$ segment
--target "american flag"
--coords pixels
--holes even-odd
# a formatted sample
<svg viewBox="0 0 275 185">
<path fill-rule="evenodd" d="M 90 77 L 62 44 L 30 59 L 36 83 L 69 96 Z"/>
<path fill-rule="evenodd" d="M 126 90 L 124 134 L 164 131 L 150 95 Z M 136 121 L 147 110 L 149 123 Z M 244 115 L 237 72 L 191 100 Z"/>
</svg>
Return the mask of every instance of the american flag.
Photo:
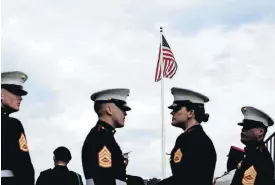
<svg viewBox="0 0 275 185">
<path fill-rule="evenodd" d="M 157 82 L 161 80 L 162 78 L 162 71 L 163 73 L 163 77 L 165 78 L 169 78 L 171 79 L 175 74 L 177 70 L 178 66 L 175 60 L 174 55 L 168 43 L 163 35 L 162 36 L 162 47 L 159 48 L 159 52 L 157 64 L 156 69 L 155 78 L 155 82 Z M 162 53 L 162 60 L 160 59 L 161 55 L 161 51 Z M 161 63 L 163 63 L 163 69 L 165 70 L 162 70 L 162 66 Z"/>
</svg>

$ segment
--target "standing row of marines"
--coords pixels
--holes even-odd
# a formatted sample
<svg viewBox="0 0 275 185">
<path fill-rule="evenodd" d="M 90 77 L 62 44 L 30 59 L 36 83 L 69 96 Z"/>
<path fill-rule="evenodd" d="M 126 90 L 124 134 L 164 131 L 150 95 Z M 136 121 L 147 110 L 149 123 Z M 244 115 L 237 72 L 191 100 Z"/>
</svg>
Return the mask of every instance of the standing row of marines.
<svg viewBox="0 0 275 185">
<path fill-rule="evenodd" d="M 215 148 L 211 140 L 204 131 L 200 123 L 208 121 L 209 114 L 205 113 L 204 104 L 209 101 L 209 98 L 199 93 L 190 90 L 178 88 L 172 88 L 171 91 L 174 98 L 174 103 L 170 106 L 173 126 L 183 129 L 184 132 L 177 138 L 175 145 L 171 153 L 170 161 L 172 172 L 172 176 L 159 182 L 158 185 L 212 185 L 216 162 L 216 153 Z M 120 147 L 114 137 L 117 128 L 123 127 L 127 113 L 131 108 L 127 105 L 126 100 L 130 93 L 129 89 L 110 89 L 95 93 L 90 97 L 94 102 L 94 109 L 98 117 L 98 121 L 95 126 L 90 131 L 85 140 L 82 150 L 82 165 L 87 185 L 120 185 L 143 184 L 141 177 L 126 175 L 126 169 L 125 158 Z M 23 89 L 23 84 L 27 79 L 27 75 L 18 71 L 12 72 L 5 72 L 1 74 L 1 158 L 1 181 L 3 185 L 17 184 L 30 185 L 34 185 L 34 170 L 29 153 L 26 136 L 22 125 L 20 121 L 9 116 L 12 113 L 18 111 L 22 100 L 22 97 L 28 93 Z M 274 185 L 274 165 L 270 154 L 264 144 L 264 140 L 268 127 L 274 124 L 273 120 L 267 114 L 253 107 L 243 107 L 241 110 L 244 116 L 243 121 L 238 125 L 242 126 L 241 140 L 245 146 L 245 157 L 237 162 L 227 164 L 232 164 L 228 171 L 234 170 L 233 179 L 230 179 L 232 185 Z M 59 147 L 54 152 L 55 168 L 47 170 L 41 173 L 36 183 L 37 185 L 50 184 L 83 184 L 80 175 L 74 172 L 68 170 L 67 165 L 71 159 L 71 155 L 67 148 L 63 147 Z M 221 179 L 217 177 L 216 184 Z M 70 180 L 61 181 L 66 178 Z"/>
</svg>

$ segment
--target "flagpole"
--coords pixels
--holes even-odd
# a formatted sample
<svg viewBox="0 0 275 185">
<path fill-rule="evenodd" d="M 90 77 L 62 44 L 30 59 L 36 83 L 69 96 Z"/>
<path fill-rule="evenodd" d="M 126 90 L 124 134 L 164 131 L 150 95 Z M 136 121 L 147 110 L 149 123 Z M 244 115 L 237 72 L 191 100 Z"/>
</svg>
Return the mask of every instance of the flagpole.
<svg viewBox="0 0 275 185">
<path fill-rule="evenodd" d="M 161 107 L 162 125 L 162 148 L 161 155 L 162 173 L 162 178 L 165 178 L 166 176 L 166 168 L 165 151 L 165 132 L 164 115 L 164 75 L 164 64 L 163 59 L 162 48 L 163 44 L 162 43 L 163 29 L 164 28 L 160 27 L 160 48 L 161 46 L 160 53 L 161 71 Z"/>
</svg>

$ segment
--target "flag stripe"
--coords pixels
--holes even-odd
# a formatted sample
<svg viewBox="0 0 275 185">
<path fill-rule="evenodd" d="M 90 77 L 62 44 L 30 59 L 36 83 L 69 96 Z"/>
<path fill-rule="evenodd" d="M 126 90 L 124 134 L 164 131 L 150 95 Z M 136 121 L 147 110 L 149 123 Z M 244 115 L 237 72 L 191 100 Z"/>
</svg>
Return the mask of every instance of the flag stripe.
<svg viewBox="0 0 275 185">
<path fill-rule="evenodd" d="M 174 55 L 168 43 L 163 35 L 162 36 L 162 47 L 159 47 L 159 52 L 157 64 L 156 69 L 155 78 L 155 82 L 157 82 L 161 80 L 163 75 L 164 78 L 172 78 L 175 74 L 177 71 L 178 66 L 177 65 Z M 161 53 L 162 55 L 162 59 L 160 59 Z M 163 70 L 162 68 L 163 66 Z"/>
<path fill-rule="evenodd" d="M 160 65 L 160 59 L 161 51 L 161 47 L 159 47 L 159 52 L 157 65 L 156 69 L 155 80 L 157 83 L 159 81 L 161 76 Z"/>
<path fill-rule="evenodd" d="M 170 63 L 168 71 L 171 71 L 172 69 L 173 66 L 174 68 L 174 62 L 172 61 L 168 62 Z"/>
<path fill-rule="evenodd" d="M 174 59 L 174 56 L 171 54 L 162 54 L 166 57 L 171 57 L 169 58 Z"/>
<path fill-rule="evenodd" d="M 175 62 L 175 66 L 174 69 L 169 73 L 171 74 L 167 74 L 170 76 L 171 79 L 176 73 L 177 69 L 177 64 Z"/>
<path fill-rule="evenodd" d="M 163 57 L 163 60 L 170 60 L 174 62 L 176 61 L 172 58 L 170 57 Z"/>
<path fill-rule="evenodd" d="M 173 54 L 173 52 L 169 49 L 163 48 L 163 52 L 167 52 Z"/>
<path fill-rule="evenodd" d="M 168 61 L 166 59 L 165 64 L 163 70 L 164 68 L 164 77 L 166 74 L 166 70 L 168 65 Z"/>
</svg>

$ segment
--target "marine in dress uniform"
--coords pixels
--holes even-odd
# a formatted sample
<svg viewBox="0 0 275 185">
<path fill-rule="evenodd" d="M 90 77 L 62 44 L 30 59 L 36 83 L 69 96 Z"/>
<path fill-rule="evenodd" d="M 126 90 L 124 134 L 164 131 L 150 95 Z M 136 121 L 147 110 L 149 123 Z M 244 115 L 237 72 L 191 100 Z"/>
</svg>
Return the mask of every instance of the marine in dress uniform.
<svg viewBox="0 0 275 185">
<path fill-rule="evenodd" d="M 127 185 L 145 185 L 144 181 L 141 177 L 137 176 L 135 176 L 127 174 L 126 177 L 126 179 Z M 124 161 L 125 166 L 127 167 L 129 162 L 129 153 L 131 152 L 126 152 L 128 153 L 123 153 Z"/>
<path fill-rule="evenodd" d="M 236 171 L 233 179 L 231 185 L 273 185 L 274 173 L 274 165 L 270 154 L 268 150 L 264 144 L 264 138 L 266 134 L 268 127 L 274 124 L 272 118 L 262 111 L 253 107 L 243 107 L 242 110 L 244 117 L 243 121 L 237 125 L 242 126 L 241 138 L 241 142 L 246 145 L 245 150 L 245 158 L 240 164 Z"/>
<path fill-rule="evenodd" d="M 71 161 L 72 157 L 70 151 L 66 147 L 62 146 L 54 150 L 53 155 L 54 153 L 54 162 L 55 166 L 53 169 L 49 169 L 41 172 L 40 175 L 37 180 L 36 185 L 83 185 L 81 175 L 73 171 L 70 171 L 67 166 L 70 161 Z"/>
<path fill-rule="evenodd" d="M 8 72 L 1 73 L 1 181 L 3 185 L 14 184 L 34 185 L 34 169 L 31 160 L 25 132 L 23 126 L 19 120 L 10 116 L 10 114 L 19 111 L 20 104 L 22 100 L 22 96 L 27 95 L 27 91 L 24 90 L 22 86 L 27 79 L 27 75 L 23 73 L 18 71 Z"/>
<path fill-rule="evenodd" d="M 170 177 L 161 181 L 159 185 L 212 185 L 212 183 L 216 161 L 216 152 L 213 144 L 211 140 L 204 131 L 200 124 L 202 121 L 207 122 L 209 115 L 205 114 L 204 103 L 210 101 L 207 97 L 199 93 L 190 90 L 177 88 L 172 88 L 171 91 L 174 96 L 174 103 L 168 108 L 172 109 L 172 125 L 183 129 L 184 131 L 177 139 L 174 147 L 171 152 L 170 163 L 173 175 Z"/>
<path fill-rule="evenodd" d="M 99 118 L 97 124 L 90 131 L 88 135 L 85 140 L 82 150 L 82 163 L 87 185 L 126 185 L 126 169 L 122 152 L 119 146 L 114 137 L 115 132 L 116 132 L 115 128 L 120 128 L 124 126 L 126 111 L 132 110 L 126 103 L 126 99 L 129 94 L 129 89 L 108 89 L 93 94 L 91 98 L 95 103 L 94 108 Z"/>
<path fill-rule="evenodd" d="M 245 152 L 243 149 L 233 146 L 231 146 L 228 156 L 227 165 L 227 171 L 221 176 L 216 178 L 214 184 L 217 185 L 230 185 L 231 182 L 235 173 L 236 169 L 238 165 L 244 158 Z"/>
</svg>

